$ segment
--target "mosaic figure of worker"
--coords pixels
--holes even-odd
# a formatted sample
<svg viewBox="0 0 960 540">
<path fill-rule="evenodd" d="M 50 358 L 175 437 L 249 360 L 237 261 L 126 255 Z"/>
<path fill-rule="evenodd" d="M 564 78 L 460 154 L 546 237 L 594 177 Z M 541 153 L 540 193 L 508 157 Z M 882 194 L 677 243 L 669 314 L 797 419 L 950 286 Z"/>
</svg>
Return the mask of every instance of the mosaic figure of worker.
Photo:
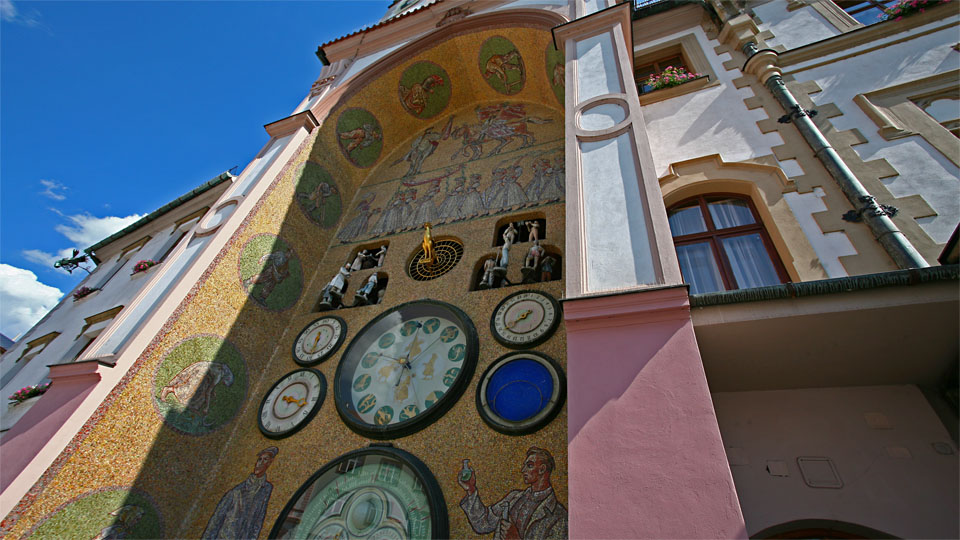
<svg viewBox="0 0 960 540">
<path fill-rule="evenodd" d="M 494 540 L 511 540 L 567 539 L 568 533 L 568 510 L 558 501 L 551 484 L 550 476 L 555 467 L 555 462 L 549 451 L 532 446 L 527 452 L 520 472 L 526 489 L 512 491 L 491 506 L 486 506 L 482 501 L 476 485 L 477 475 L 472 469 L 468 475 L 458 475 L 458 483 L 467 492 L 459 504 L 475 532 L 479 534 L 494 533 Z"/>
<path fill-rule="evenodd" d="M 253 539 L 259 536 L 273 487 L 266 477 L 266 472 L 278 453 L 278 447 L 269 447 L 259 452 L 252 473 L 242 482 L 231 489 L 221 498 L 202 535 L 203 539 Z"/>
</svg>

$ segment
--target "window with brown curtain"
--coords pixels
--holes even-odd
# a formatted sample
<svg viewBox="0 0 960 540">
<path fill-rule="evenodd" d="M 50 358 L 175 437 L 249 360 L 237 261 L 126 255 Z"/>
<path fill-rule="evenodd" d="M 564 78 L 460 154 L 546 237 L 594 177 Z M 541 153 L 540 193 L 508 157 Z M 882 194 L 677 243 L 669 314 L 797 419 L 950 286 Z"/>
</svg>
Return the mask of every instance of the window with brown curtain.
<svg viewBox="0 0 960 540">
<path fill-rule="evenodd" d="M 668 218 L 684 281 L 689 285 L 692 294 L 775 285 L 790 280 L 750 200 L 742 196 L 727 194 L 710 194 L 689 198 L 668 208 Z"/>
</svg>

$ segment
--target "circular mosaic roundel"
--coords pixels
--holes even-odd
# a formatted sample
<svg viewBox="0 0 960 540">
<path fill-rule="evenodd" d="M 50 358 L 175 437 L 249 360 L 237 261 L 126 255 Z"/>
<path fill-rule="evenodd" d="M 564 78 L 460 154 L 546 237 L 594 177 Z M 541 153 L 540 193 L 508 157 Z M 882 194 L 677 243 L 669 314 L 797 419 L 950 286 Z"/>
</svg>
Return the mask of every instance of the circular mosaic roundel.
<svg viewBox="0 0 960 540">
<path fill-rule="evenodd" d="M 554 45 L 549 43 L 545 52 L 546 68 L 546 73 L 549 84 L 554 94 L 561 105 L 565 104 L 565 62 L 563 53 L 557 50 Z"/>
<path fill-rule="evenodd" d="M 510 353 L 499 358 L 485 371 L 478 386 L 476 401 L 478 410 L 484 421 L 496 431 L 510 435 L 522 435 L 535 432 L 547 424 L 559 413 L 565 399 L 566 382 L 563 370 L 555 360 L 543 354 L 535 352 Z"/>
<path fill-rule="evenodd" d="M 124 487 L 108 487 L 86 493 L 64 504 L 42 520 L 24 535 L 24 537 L 51 538 L 164 538 L 162 519 L 151 497 L 140 490 Z"/>
<path fill-rule="evenodd" d="M 449 76 L 443 68 L 432 62 L 422 61 L 413 64 L 406 69 L 401 76 L 398 87 L 399 98 L 402 105 L 407 112 L 418 118 L 425 119 L 433 117 L 440 113 L 448 104 L 451 94 L 451 84 Z"/>
<path fill-rule="evenodd" d="M 449 272 L 461 259 L 463 255 L 463 244 L 456 240 L 449 239 L 433 242 L 434 259 L 433 263 L 425 262 L 425 251 L 421 248 L 413 257 L 408 266 L 408 273 L 414 280 L 423 281 L 435 279 Z"/>
<path fill-rule="evenodd" d="M 300 296 L 303 281 L 301 265 L 298 257 L 290 245 L 280 237 L 267 233 L 254 235 L 243 247 L 239 261 L 239 276 L 242 287 L 255 302 L 268 309 L 278 311 L 290 308 Z"/>
<path fill-rule="evenodd" d="M 325 465 L 305 482 L 284 507 L 269 534 L 269 538 L 363 539 L 368 540 L 437 539 L 448 538 L 448 514 L 441 489 L 434 476 L 424 463 L 408 452 L 390 447 L 373 446 L 346 453 Z"/>
<path fill-rule="evenodd" d="M 521 91 L 525 82 L 525 69 L 523 60 L 517 47 L 507 38 L 500 36 L 493 36 L 485 41 L 481 46 L 478 59 L 480 73 L 483 79 L 495 90 L 500 93 L 510 95 L 515 94 Z"/>
<path fill-rule="evenodd" d="M 204 435 L 217 429 L 231 420 L 246 400 L 247 377 L 245 363 L 238 350 L 229 342 L 219 337 L 210 335 L 201 335 L 186 339 L 174 347 L 159 364 L 153 378 L 153 400 L 155 408 L 167 425 L 182 433 L 193 435 Z"/>
<path fill-rule="evenodd" d="M 314 222 L 324 228 L 329 228 L 336 224 L 342 212 L 342 202 L 339 191 L 330 174 L 319 164 L 308 161 L 301 165 L 296 176 L 295 197 L 302 211 Z"/>
<path fill-rule="evenodd" d="M 383 144 L 383 133 L 381 125 L 375 116 L 364 108 L 350 108 L 341 113 L 337 120 L 336 131 L 337 142 L 346 158 L 357 167 L 364 168 L 372 166 L 379 159 Z"/>
</svg>

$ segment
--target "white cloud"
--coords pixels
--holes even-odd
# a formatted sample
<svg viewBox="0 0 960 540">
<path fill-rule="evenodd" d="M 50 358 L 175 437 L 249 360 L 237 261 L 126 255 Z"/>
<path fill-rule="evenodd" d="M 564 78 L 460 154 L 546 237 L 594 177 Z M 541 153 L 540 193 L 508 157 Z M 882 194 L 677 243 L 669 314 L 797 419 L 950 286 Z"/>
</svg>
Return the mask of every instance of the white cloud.
<svg viewBox="0 0 960 540">
<path fill-rule="evenodd" d="M 21 255 L 28 261 L 48 267 L 52 268 L 54 263 L 60 259 L 72 256 L 72 248 L 64 248 L 56 254 L 46 252 L 42 250 L 36 249 L 22 250 Z"/>
<path fill-rule="evenodd" d="M 0 332 L 8 336 L 18 336 L 30 328 L 55 306 L 63 293 L 58 289 L 40 282 L 35 274 L 31 271 L 0 263 Z"/>
<path fill-rule="evenodd" d="M 78 248 L 85 248 L 94 244 L 140 219 L 144 215 L 136 214 L 125 217 L 110 216 L 102 217 L 96 217 L 89 214 L 80 214 L 76 215 L 65 216 L 73 225 L 61 224 L 56 226 L 55 230 L 74 242 Z"/>
<path fill-rule="evenodd" d="M 40 182 L 44 187 L 45 189 L 39 193 L 52 199 L 61 201 L 67 198 L 62 193 L 58 193 L 57 190 L 67 190 L 68 188 L 64 185 L 52 180 L 47 180 L 41 179 Z"/>
<path fill-rule="evenodd" d="M 20 13 L 14 4 L 12 0 L 0 0 L 0 19 L 6 22 L 15 23 L 30 27 L 41 26 L 38 12 L 32 9 L 30 13 Z"/>
</svg>

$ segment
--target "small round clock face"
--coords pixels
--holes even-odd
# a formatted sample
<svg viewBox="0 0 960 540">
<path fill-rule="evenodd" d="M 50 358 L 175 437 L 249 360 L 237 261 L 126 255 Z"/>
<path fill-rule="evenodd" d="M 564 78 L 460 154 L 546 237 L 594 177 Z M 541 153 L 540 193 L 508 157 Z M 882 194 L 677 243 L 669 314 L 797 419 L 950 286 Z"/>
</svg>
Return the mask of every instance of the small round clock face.
<svg viewBox="0 0 960 540">
<path fill-rule="evenodd" d="M 550 295 L 537 291 L 520 291 L 509 296 L 499 303 L 494 311 L 490 324 L 492 333 L 496 340 L 509 348 L 525 348 L 534 346 L 547 340 L 559 325 L 560 309 L 558 302 Z"/>
<path fill-rule="evenodd" d="M 326 381 L 324 375 L 316 370 L 304 368 L 291 372 L 276 382 L 261 402 L 258 421 L 261 432 L 266 436 L 272 438 L 282 438 L 293 434 L 307 424 L 322 406 L 326 393 Z"/>
<path fill-rule="evenodd" d="M 476 402 L 480 415 L 487 424 L 497 431 L 510 435 L 522 435 L 532 433 L 547 425 L 559 413 L 565 399 L 566 380 L 561 366 L 554 360 L 546 355 L 531 351 L 509 353 L 494 361 L 484 373 L 478 386 Z"/>
<path fill-rule="evenodd" d="M 269 538 L 307 538 L 337 540 L 357 539 L 370 540 L 396 540 L 446 538 L 448 529 L 446 507 L 440 488 L 432 474 L 421 461 L 408 452 L 388 447 L 371 447 L 348 453 L 327 464 L 309 479 L 288 502 L 270 533 Z"/>
<path fill-rule="evenodd" d="M 340 317 L 326 316 L 312 322 L 303 329 L 294 341 L 293 350 L 293 358 L 298 364 L 306 366 L 319 363 L 330 357 L 341 345 L 345 337 L 346 324 Z"/>
<path fill-rule="evenodd" d="M 382 439 L 407 435 L 421 429 L 444 413 L 459 398 L 475 369 L 478 342 L 475 330 L 468 317 L 457 308 L 440 302 L 427 300 L 402 305 L 379 316 L 357 334 L 342 357 L 336 373 L 334 389 L 338 411 L 347 425 L 362 435 Z"/>
</svg>

